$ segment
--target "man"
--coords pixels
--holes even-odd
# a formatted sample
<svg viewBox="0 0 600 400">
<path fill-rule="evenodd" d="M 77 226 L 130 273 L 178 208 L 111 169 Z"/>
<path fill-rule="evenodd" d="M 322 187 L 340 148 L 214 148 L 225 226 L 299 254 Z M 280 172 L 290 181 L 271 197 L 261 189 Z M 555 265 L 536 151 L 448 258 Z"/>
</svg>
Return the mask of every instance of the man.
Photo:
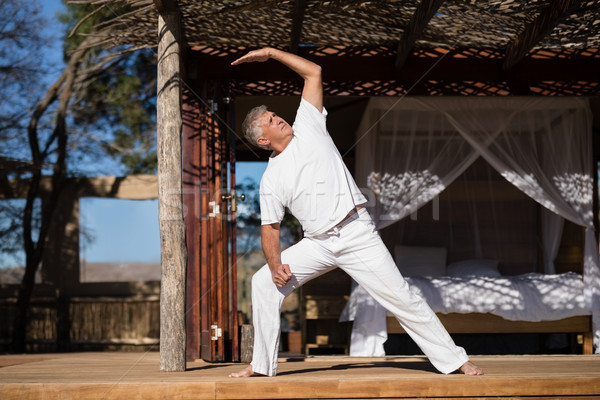
<svg viewBox="0 0 600 400">
<path fill-rule="evenodd" d="M 341 268 L 396 317 L 438 370 L 446 374 L 457 370 L 468 375 L 482 375 L 482 370 L 470 362 L 464 350 L 456 346 L 434 313 L 421 298 L 412 294 L 375 229 L 373 223 L 364 206 L 366 200 L 356 185 L 326 129 L 326 111 L 323 106 L 321 67 L 301 57 L 271 48 L 265 48 L 251 52 L 231 63 L 235 65 L 247 62 L 264 62 L 272 58 L 299 74 L 304 80 L 301 100 L 293 127 L 276 114 L 263 106 L 257 107 L 249 112 L 243 125 L 244 132 L 250 142 L 260 147 L 272 150 L 268 165 L 260 183 L 261 227 L 261 241 L 267 264 L 254 275 L 252 281 L 252 296 L 254 336 L 253 360 L 249 366 L 230 377 L 245 377 L 255 375 L 275 376 L 277 372 L 277 355 L 280 333 L 280 310 L 283 299 L 302 284 L 337 267 Z M 286 206 L 299 221 L 304 229 L 304 239 L 282 252 L 280 246 L 280 225 Z"/>
</svg>

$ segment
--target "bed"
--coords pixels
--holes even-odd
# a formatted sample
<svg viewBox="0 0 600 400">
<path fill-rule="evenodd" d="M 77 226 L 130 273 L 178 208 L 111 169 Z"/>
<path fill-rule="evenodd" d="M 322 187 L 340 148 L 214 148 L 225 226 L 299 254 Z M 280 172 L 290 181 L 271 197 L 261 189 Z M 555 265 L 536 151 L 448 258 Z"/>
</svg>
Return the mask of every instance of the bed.
<svg viewBox="0 0 600 400">
<path fill-rule="evenodd" d="M 423 297 L 437 314 L 449 333 L 577 333 L 583 335 L 583 354 L 593 354 L 593 340 L 591 312 L 586 308 L 584 298 L 584 283 L 581 275 L 574 272 L 555 274 L 530 273 L 513 276 L 502 276 L 498 269 L 498 260 L 476 259 L 464 260 L 445 265 L 445 249 L 439 248 L 396 246 L 396 262 L 409 283 L 413 292 Z M 340 321 L 353 321 L 350 349 L 350 356 L 381 356 L 385 354 L 383 345 L 389 334 L 405 333 L 400 324 L 370 297 L 362 287 L 356 285 L 340 317 Z"/>
<path fill-rule="evenodd" d="M 376 98 L 370 99 L 357 130 L 355 176 L 368 201 L 367 207 L 385 243 L 392 252 L 403 275 L 411 280 L 414 290 L 421 291 L 451 332 L 582 332 L 584 339 L 584 353 L 590 353 L 594 341 L 596 353 L 600 353 L 600 257 L 594 224 L 598 219 L 594 203 L 594 165 L 591 124 L 592 115 L 588 100 L 573 98 L 430 97 Z M 394 321 L 386 322 L 385 312 L 355 289 L 342 318 L 354 319 L 351 350 L 371 354 L 381 351 L 381 338 L 400 329 Z M 559 268 L 556 262 L 565 246 L 579 247 L 578 258 L 573 267 Z M 410 248 L 399 251 L 398 246 L 439 246 L 428 250 L 428 257 L 411 266 L 407 261 L 415 258 Z M 579 230 L 569 235 L 563 229 L 570 223 Z M 470 296 L 460 295 L 469 290 Z"/>
</svg>

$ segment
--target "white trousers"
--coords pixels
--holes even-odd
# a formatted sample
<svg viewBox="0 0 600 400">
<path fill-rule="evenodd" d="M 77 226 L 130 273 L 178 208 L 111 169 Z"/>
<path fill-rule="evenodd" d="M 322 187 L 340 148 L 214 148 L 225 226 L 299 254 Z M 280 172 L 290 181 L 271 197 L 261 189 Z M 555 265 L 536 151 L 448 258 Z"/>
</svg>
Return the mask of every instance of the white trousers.
<svg viewBox="0 0 600 400">
<path fill-rule="evenodd" d="M 338 267 L 344 270 L 378 302 L 395 316 L 405 330 L 439 371 L 446 374 L 455 371 L 469 359 L 464 349 L 455 345 L 452 339 L 435 314 L 423 299 L 409 290 L 409 286 L 401 275 L 389 252 L 376 231 L 375 226 L 366 210 L 362 209 L 348 220 L 322 235 L 314 237 L 306 237 L 296 244 L 283 251 L 281 255 L 282 263 L 289 264 L 293 276 L 286 286 L 279 288 L 273 283 L 270 270 L 267 264 L 254 274 L 252 281 L 252 297 L 254 336 L 253 360 L 251 364 L 254 372 L 269 376 L 276 376 L 280 331 L 280 311 L 283 299 L 295 289 L 310 280 Z"/>
</svg>

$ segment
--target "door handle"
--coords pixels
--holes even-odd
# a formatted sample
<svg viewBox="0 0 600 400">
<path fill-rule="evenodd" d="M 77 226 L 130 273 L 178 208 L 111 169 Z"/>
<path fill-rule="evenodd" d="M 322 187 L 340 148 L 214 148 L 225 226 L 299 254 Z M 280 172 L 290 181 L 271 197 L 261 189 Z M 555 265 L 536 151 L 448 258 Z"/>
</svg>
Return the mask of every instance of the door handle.
<svg viewBox="0 0 600 400">
<path fill-rule="evenodd" d="M 230 200 L 231 204 L 231 212 L 236 212 L 237 210 L 237 201 L 238 199 L 243 202 L 246 198 L 245 194 L 240 194 L 242 195 L 237 196 L 235 190 L 231 190 L 229 195 L 222 195 L 221 198 L 223 200 Z"/>
</svg>

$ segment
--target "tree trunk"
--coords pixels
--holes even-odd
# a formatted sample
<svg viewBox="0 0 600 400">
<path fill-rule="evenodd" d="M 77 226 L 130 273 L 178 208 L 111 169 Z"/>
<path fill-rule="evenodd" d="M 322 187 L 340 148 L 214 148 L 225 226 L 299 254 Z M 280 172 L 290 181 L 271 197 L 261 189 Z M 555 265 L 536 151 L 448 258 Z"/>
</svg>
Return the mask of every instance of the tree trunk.
<svg viewBox="0 0 600 400">
<path fill-rule="evenodd" d="M 181 97 L 180 46 L 177 41 L 178 33 L 171 30 L 179 27 L 177 13 L 167 13 L 159 15 L 157 122 L 158 180 L 159 190 L 159 222 L 161 242 L 161 288 L 160 311 L 160 371 L 184 371 L 186 366 L 185 347 L 186 343 L 185 320 L 185 276 L 187 257 L 182 191 L 182 169 L 181 134 L 182 130 Z"/>
<path fill-rule="evenodd" d="M 46 240 L 53 215 L 66 179 L 67 134 L 66 117 L 69 102 L 73 93 L 73 88 L 80 63 L 87 50 L 87 45 L 95 39 L 91 38 L 84 41 L 80 47 L 72 56 L 69 63 L 56 83 L 50 87 L 45 96 L 36 107 L 32 115 L 28 128 L 28 139 L 32 157 L 33 171 L 28 190 L 23 219 L 23 236 L 26 259 L 25 273 L 17 296 L 16 313 L 13 323 L 12 342 L 12 351 L 16 353 L 26 352 L 26 338 L 27 316 L 30 302 L 35 282 L 35 276 L 43 255 Z M 37 129 L 39 120 L 53 102 L 60 99 L 56 119 L 56 123 L 53 133 L 45 144 L 41 147 Z M 53 153 L 57 155 L 53 167 L 52 183 L 49 193 L 42 193 L 40 187 L 43 176 L 42 171 L 43 165 L 48 162 L 49 150 L 52 143 L 56 141 Z M 36 198 L 40 200 L 43 195 L 40 225 L 36 241 L 33 237 L 35 230 L 33 217 Z"/>
<path fill-rule="evenodd" d="M 33 289 L 37 267 L 37 263 L 28 257 L 27 258 L 25 273 L 18 291 L 15 318 L 13 324 L 12 347 L 12 351 L 15 353 L 24 353 L 26 350 L 26 336 L 28 316 L 28 310 Z"/>
</svg>

